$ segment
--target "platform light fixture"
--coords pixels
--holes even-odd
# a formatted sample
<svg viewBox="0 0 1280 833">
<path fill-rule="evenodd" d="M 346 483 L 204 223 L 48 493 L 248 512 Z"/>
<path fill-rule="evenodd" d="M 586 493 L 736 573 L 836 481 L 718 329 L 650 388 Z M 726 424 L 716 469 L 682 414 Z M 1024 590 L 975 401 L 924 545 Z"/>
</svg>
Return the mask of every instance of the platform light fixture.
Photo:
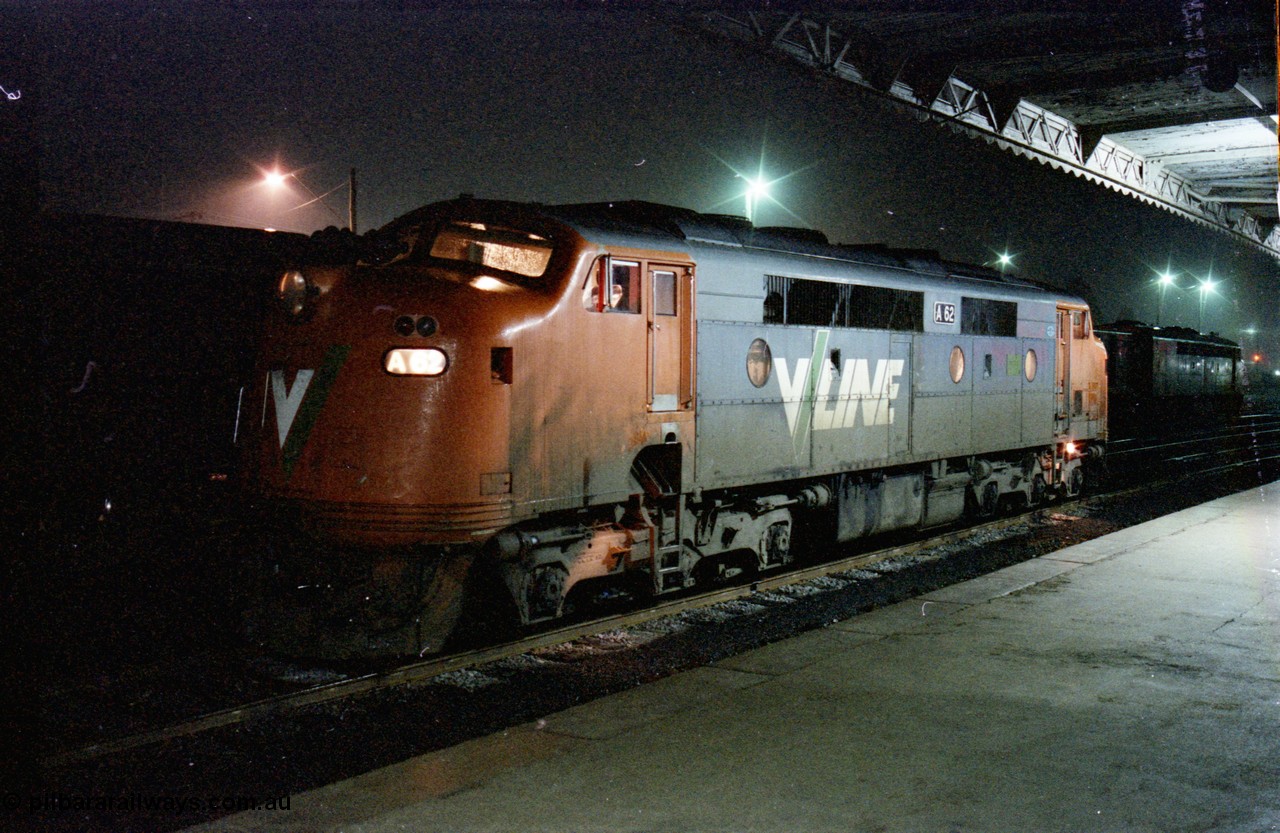
<svg viewBox="0 0 1280 833">
<path fill-rule="evenodd" d="M 1166 294 L 1170 287 L 1177 288 L 1176 277 L 1170 266 L 1166 265 L 1163 271 L 1156 272 L 1157 276 L 1156 283 L 1159 290 L 1159 296 L 1157 313 L 1155 323 L 1157 327 L 1162 326 L 1163 308 Z"/>
<path fill-rule="evenodd" d="M 748 220 L 754 223 L 755 206 L 759 200 L 769 198 L 771 183 L 760 176 L 754 177 L 743 177 L 747 183 L 745 193 L 746 216 Z"/>
<path fill-rule="evenodd" d="M 984 266 L 997 268 L 1003 275 L 1013 264 L 1017 253 L 1010 253 L 1007 248 L 1001 251 L 990 250 L 995 257 L 983 263 Z"/>
<path fill-rule="evenodd" d="M 1197 331 L 1203 332 L 1203 319 L 1207 298 L 1211 295 L 1217 294 L 1216 289 L 1220 282 L 1216 282 L 1211 275 L 1200 280 L 1198 289 L 1199 295 L 1199 309 L 1197 323 Z"/>
<path fill-rule="evenodd" d="M 719 163 L 733 173 L 735 180 L 742 180 L 744 187 L 740 190 L 736 189 L 733 195 L 711 206 L 712 210 L 741 199 L 745 202 L 746 217 L 753 225 L 757 218 L 757 209 L 766 202 L 775 206 L 806 227 L 811 227 L 811 223 L 797 214 L 781 201 L 775 194 L 777 187 L 786 180 L 815 166 L 816 162 L 774 177 L 767 176 L 765 172 L 765 152 L 763 142 L 754 174 L 739 169 L 714 152 L 708 151 Z"/>
</svg>

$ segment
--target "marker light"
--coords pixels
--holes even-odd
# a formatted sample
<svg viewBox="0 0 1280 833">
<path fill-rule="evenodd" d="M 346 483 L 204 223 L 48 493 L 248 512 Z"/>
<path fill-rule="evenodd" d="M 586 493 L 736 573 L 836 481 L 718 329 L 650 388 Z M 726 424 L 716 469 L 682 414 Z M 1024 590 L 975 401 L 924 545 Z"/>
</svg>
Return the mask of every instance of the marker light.
<svg viewBox="0 0 1280 833">
<path fill-rule="evenodd" d="M 392 375 L 407 376 L 438 376 L 448 368 L 448 359 L 444 352 L 436 348 L 397 348 L 388 351 L 384 358 L 384 369 Z"/>
<path fill-rule="evenodd" d="M 1064 456 L 1068 458 L 1075 456 L 1077 453 L 1077 448 L 1075 443 L 1070 441 L 1064 444 Z"/>
</svg>

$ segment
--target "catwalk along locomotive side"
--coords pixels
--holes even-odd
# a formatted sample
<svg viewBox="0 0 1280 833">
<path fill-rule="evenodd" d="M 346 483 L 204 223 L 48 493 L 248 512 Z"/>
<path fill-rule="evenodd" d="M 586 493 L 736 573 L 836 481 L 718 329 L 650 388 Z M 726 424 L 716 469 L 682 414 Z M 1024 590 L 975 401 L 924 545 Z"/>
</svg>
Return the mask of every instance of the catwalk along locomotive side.
<svg viewBox="0 0 1280 833">
<path fill-rule="evenodd" d="M 493 575 L 523 624 L 558 617 L 570 604 L 615 593 L 660 595 L 726 576 L 781 567 L 793 559 L 793 541 L 836 542 L 892 530 L 937 526 L 1014 501 L 1025 504 L 1079 491 L 1106 438 L 1105 356 L 1083 301 L 984 269 L 867 248 L 829 245 L 819 233 L 754 228 L 743 220 L 636 202 L 548 207 L 464 198 L 420 208 L 370 237 L 377 251 L 358 264 L 285 273 L 247 404 L 246 483 L 268 517 L 267 591 L 254 613 L 259 637 L 275 652 L 334 660 L 417 655 L 440 650 L 456 624 L 469 576 Z"/>
</svg>

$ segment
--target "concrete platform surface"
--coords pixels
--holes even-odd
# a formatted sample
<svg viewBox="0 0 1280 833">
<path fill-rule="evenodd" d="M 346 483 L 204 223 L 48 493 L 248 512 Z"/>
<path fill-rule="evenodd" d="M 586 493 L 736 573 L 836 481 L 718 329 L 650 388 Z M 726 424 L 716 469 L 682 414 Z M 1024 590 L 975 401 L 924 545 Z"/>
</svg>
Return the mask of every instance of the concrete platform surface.
<svg viewBox="0 0 1280 833">
<path fill-rule="evenodd" d="M 292 797 L 288 812 L 249 812 L 194 829 L 205 831 L 672 831 L 946 831 L 1209 831 L 1242 833 L 1280 829 L 1280 482 L 1203 505 L 662 681 L 549 716 L 540 721 Z"/>
</svg>

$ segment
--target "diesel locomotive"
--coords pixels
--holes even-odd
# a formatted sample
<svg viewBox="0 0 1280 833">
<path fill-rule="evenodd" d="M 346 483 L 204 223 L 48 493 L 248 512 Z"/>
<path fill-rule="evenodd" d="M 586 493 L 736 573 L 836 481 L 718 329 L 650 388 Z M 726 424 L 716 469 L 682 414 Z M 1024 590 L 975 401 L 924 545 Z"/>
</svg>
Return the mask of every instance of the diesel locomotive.
<svg viewBox="0 0 1280 833">
<path fill-rule="evenodd" d="M 279 654 L 333 661 L 387 659 L 440 651 L 457 626 L 461 609 L 483 575 L 520 624 L 553 619 L 582 601 L 618 593 L 658 596 L 746 572 L 774 570 L 790 562 L 802 544 L 840 542 L 894 530 L 927 528 L 1079 491 L 1107 440 L 1105 355 L 1084 301 L 992 270 L 946 262 L 927 254 L 831 244 L 817 231 L 752 227 L 746 220 L 639 202 L 550 206 L 462 198 L 417 209 L 362 240 L 361 255 L 351 264 L 288 271 L 281 277 L 240 416 L 244 484 L 264 517 L 263 591 L 250 616 L 257 639 Z"/>
</svg>

